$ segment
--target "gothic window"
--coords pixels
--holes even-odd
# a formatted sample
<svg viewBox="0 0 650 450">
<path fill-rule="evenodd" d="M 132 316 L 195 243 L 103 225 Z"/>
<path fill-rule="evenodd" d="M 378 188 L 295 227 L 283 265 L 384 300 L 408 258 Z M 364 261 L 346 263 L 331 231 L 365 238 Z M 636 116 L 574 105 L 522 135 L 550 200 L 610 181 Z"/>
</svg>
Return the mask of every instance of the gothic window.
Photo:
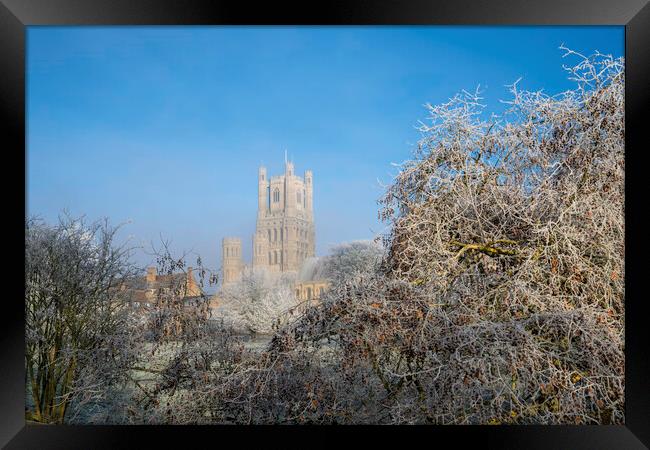
<svg viewBox="0 0 650 450">
<path fill-rule="evenodd" d="M 301 194 L 299 191 L 295 194 L 297 194 L 297 203 L 300 204 L 301 202 Z"/>
<path fill-rule="evenodd" d="M 303 205 L 306 209 L 306 196 L 303 191 Z"/>
<path fill-rule="evenodd" d="M 266 191 L 266 195 L 267 209 L 270 209 L 270 187 L 267 187 Z"/>
<path fill-rule="evenodd" d="M 268 231 L 268 241 L 271 242 L 271 231 L 270 229 L 266 231 Z"/>
<path fill-rule="evenodd" d="M 277 203 L 280 201 L 280 192 L 278 188 L 275 188 L 273 194 L 273 200 L 276 204 Z"/>
<path fill-rule="evenodd" d="M 277 240 L 277 229 L 272 230 L 274 231 L 274 242 L 278 241 Z"/>
<path fill-rule="evenodd" d="M 312 290 L 309 286 L 307 289 L 307 299 L 310 300 L 311 300 L 312 296 Z"/>
<path fill-rule="evenodd" d="M 280 240 L 283 241 L 284 239 L 284 235 L 282 227 L 280 230 Z"/>
<path fill-rule="evenodd" d="M 272 259 L 271 252 L 269 252 L 268 255 L 268 262 L 270 266 L 272 263 Z"/>
<path fill-rule="evenodd" d="M 299 298 L 300 298 L 300 289 L 296 289 L 296 297 Z"/>
<path fill-rule="evenodd" d="M 274 264 L 277 264 L 278 262 L 278 254 L 276 250 L 274 253 Z"/>
<path fill-rule="evenodd" d="M 319 297 L 323 295 L 324 291 L 324 289 L 325 288 L 321 287 L 319 289 Z"/>
</svg>

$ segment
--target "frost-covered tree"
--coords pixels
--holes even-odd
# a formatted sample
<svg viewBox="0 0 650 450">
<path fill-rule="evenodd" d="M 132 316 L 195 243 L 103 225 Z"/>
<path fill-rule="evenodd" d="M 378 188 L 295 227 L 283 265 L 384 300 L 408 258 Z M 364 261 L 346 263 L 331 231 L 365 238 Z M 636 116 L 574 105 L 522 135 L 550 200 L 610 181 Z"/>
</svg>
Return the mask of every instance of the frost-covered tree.
<svg viewBox="0 0 650 450">
<path fill-rule="evenodd" d="M 270 334 L 277 326 L 282 324 L 291 317 L 298 303 L 292 288 L 292 278 L 273 274 L 265 270 L 248 268 L 243 271 L 241 280 L 223 288 L 220 295 L 222 304 L 216 313 L 234 327 L 244 332 L 264 334 Z"/>
<path fill-rule="evenodd" d="M 384 253 L 381 244 L 374 241 L 364 240 L 343 243 L 333 247 L 329 255 L 324 258 L 322 264 L 322 272 L 324 277 L 330 279 L 333 283 L 338 284 L 343 283 L 347 280 L 360 275 L 374 273 L 379 267 Z"/>
<path fill-rule="evenodd" d="M 83 218 L 73 219 L 66 215 L 54 227 L 36 218 L 27 219 L 25 227 L 25 291 L 26 337 L 25 361 L 27 390 L 27 417 L 35 422 L 62 423 L 70 416 L 69 406 L 74 402 L 83 402 L 101 397 L 111 386 L 123 380 L 126 366 L 133 355 L 122 345 L 128 340 L 129 316 L 124 307 L 125 302 L 118 287 L 122 279 L 134 271 L 128 261 L 129 249 L 115 244 L 114 237 L 117 230 L 105 222 L 86 223 Z"/>
</svg>

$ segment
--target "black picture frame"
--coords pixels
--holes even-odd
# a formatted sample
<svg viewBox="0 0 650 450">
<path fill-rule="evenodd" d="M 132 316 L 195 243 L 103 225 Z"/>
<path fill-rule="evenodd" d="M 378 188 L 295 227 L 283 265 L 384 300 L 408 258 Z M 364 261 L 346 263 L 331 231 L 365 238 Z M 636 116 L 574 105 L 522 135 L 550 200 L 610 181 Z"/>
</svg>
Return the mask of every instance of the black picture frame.
<svg viewBox="0 0 650 450">
<path fill-rule="evenodd" d="M 624 25 L 626 66 L 626 180 L 626 424 L 615 426 L 542 426 L 360 427 L 375 440 L 391 440 L 402 445 L 413 445 L 416 437 L 429 446 L 441 445 L 441 438 L 451 438 L 455 445 L 471 442 L 481 447 L 506 448 L 636 449 L 650 446 L 650 369 L 644 295 L 644 234 L 647 222 L 643 217 L 646 172 L 643 157 L 648 148 L 648 133 L 643 133 L 649 105 L 650 9 L 647 0 L 584 0 L 574 1 L 456 0 L 437 3 L 425 0 L 414 0 L 399 2 L 356 0 L 293 3 L 182 0 L 0 0 L 0 104 L 4 163 L 4 204 L 26 212 L 26 200 L 15 192 L 22 173 L 26 190 L 25 57 L 26 27 L 34 25 L 322 25 L 414 25 Z M 361 429 L 357 427 L 282 427 L 56 426 L 26 425 L 24 417 L 24 305 L 21 300 L 20 267 L 13 261 L 2 307 L 0 391 L 0 443 L 8 448 L 122 448 L 164 446 L 191 447 L 196 438 L 207 439 L 210 446 L 227 445 L 225 438 L 243 441 L 262 433 L 270 439 L 264 445 L 273 447 L 271 439 L 278 439 L 283 445 L 339 444 Z M 18 215 L 14 213 L 6 216 L 13 234 L 22 233 Z M 19 239 L 5 239 L 5 243 L 15 243 L 15 255 L 25 254 Z"/>
</svg>

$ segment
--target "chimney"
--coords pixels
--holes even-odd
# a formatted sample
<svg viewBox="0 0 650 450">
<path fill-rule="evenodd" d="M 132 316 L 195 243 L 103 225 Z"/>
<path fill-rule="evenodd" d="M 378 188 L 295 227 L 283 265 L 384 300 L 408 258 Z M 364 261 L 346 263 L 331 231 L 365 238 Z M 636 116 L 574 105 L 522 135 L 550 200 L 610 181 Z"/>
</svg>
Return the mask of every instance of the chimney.
<svg viewBox="0 0 650 450">
<path fill-rule="evenodd" d="M 148 283 L 152 283 L 156 281 L 157 272 L 156 267 L 148 267 L 147 269 L 146 280 Z"/>
</svg>

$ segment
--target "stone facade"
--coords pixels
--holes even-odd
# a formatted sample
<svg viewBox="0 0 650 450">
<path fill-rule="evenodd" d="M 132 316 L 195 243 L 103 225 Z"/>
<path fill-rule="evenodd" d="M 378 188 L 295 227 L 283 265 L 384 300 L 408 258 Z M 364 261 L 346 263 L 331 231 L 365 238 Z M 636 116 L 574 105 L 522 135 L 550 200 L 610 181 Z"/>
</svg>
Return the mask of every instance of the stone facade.
<svg viewBox="0 0 650 450">
<path fill-rule="evenodd" d="M 295 176 L 293 163 L 285 160 L 285 174 L 268 178 L 265 166 L 258 169 L 258 208 L 256 226 L 256 231 L 252 238 L 252 267 L 264 269 L 276 273 L 298 272 L 305 259 L 315 255 L 315 230 L 313 216 L 313 173 L 309 170 L 305 171 L 304 177 Z M 241 256 L 241 239 L 232 237 L 223 239 L 222 245 L 223 259 L 223 284 L 227 285 L 238 280 L 244 267 Z"/>
<path fill-rule="evenodd" d="M 329 286 L 329 282 L 325 280 L 315 280 L 311 281 L 300 281 L 296 282 L 295 287 L 295 294 L 297 299 L 305 301 L 318 301 L 325 291 Z"/>
</svg>

